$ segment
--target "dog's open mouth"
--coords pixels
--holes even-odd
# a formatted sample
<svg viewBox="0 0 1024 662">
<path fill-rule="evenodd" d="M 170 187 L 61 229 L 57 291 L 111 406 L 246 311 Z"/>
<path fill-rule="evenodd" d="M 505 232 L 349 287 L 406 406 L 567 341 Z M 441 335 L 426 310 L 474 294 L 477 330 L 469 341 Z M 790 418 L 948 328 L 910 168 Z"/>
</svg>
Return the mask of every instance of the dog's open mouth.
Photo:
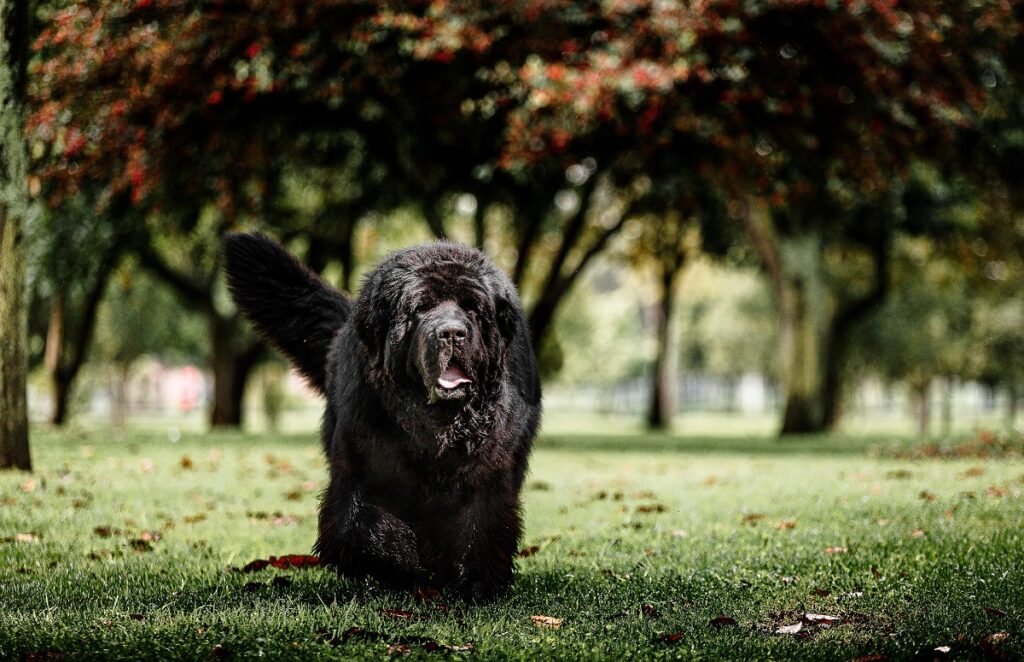
<svg viewBox="0 0 1024 662">
<path fill-rule="evenodd" d="M 468 392 L 468 387 L 473 381 L 458 365 L 451 363 L 441 372 L 431 390 L 430 403 L 440 400 L 455 400 L 465 398 Z"/>
</svg>

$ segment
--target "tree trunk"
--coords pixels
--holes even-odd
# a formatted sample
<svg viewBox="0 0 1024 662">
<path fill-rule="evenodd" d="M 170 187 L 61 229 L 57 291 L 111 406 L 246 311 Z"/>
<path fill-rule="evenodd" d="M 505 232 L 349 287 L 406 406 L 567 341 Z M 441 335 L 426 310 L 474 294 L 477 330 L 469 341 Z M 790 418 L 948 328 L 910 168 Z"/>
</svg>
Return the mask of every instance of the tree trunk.
<svg viewBox="0 0 1024 662">
<path fill-rule="evenodd" d="M 924 438 L 928 436 L 930 427 L 931 413 L 930 380 L 926 380 L 912 385 L 914 400 L 915 417 L 917 424 L 917 432 L 919 437 Z"/>
<path fill-rule="evenodd" d="M 675 296 L 678 272 L 667 269 L 662 274 L 660 300 L 657 308 L 656 331 L 656 355 L 651 380 L 651 392 L 647 422 L 649 429 L 661 430 L 670 429 L 675 407 L 675 344 L 672 332 Z"/>
<path fill-rule="evenodd" d="M 0 0 L 0 468 L 32 469 L 29 448 L 27 397 L 27 299 L 26 282 L 27 262 L 26 229 L 28 200 L 27 185 L 27 160 L 24 135 L 25 72 L 29 35 L 29 2 L 25 0 Z"/>
<path fill-rule="evenodd" d="M 814 232 L 803 236 L 785 239 L 780 242 L 781 255 L 784 272 L 779 310 L 780 318 L 780 354 L 786 405 L 780 434 L 800 434 L 824 432 L 827 428 L 824 394 L 825 384 L 824 369 L 829 360 L 829 343 L 830 303 L 827 299 L 821 237 Z"/>
<path fill-rule="evenodd" d="M 49 420 L 51 424 L 58 426 L 62 425 L 66 422 L 68 398 L 70 389 L 70 380 L 64 379 L 60 368 L 63 361 L 63 356 L 66 314 L 66 297 L 64 291 L 58 289 L 54 294 L 52 299 L 46 339 L 44 358 L 44 366 L 50 377 L 52 404 Z"/>
<path fill-rule="evenodd" d="M 210 423 L 212 427 L 240 427 L 243 421 L 243 408 L 245 392 L 249 376 L 262 349 L 262 344 L 257 344 L 245 349 L 239 350 L 237 338 L 240 334 L 236 318 L 223 318 L 211 313 L 210 325 L 211 365 L 213 373 L 213 396 Z"/>
</svg>

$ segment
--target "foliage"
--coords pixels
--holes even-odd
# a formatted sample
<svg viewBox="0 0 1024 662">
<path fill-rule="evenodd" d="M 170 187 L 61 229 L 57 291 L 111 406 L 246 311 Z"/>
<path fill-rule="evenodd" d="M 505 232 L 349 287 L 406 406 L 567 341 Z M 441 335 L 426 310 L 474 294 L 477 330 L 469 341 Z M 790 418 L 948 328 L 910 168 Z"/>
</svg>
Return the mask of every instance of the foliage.
<svg viewBox="0 0 1024 662">
<path fill-rule="evenodd" d="M 129 365 L 143 356 L 153 356 L 169 364 L 203 361 L 209 351 L 200 318 L 188 317 L 184 308 L 169 290 L 133 264 L 129 263 L 123 266 L 114 277 L 99 314 L 95 344 L 96 357 L 101 361 Z"/>
</svg>

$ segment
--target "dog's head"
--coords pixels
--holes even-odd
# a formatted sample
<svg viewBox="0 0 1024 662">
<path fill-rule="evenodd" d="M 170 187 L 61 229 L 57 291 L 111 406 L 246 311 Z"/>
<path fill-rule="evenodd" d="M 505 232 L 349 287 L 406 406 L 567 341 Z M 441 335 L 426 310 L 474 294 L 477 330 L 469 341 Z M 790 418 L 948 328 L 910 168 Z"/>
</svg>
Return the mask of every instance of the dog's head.
<svg viewBox="0 0 1024 662">
<path fill-rule="evenodd" d="M 471 402 L 494 392 L 504 369 L 506 350 L 519 328 L 522 316 L 512 283 L 480 252 L 455 243 L 443 242 L 405 250 L 390 257 L 366 278 L 357 302 L 354 323 L 369 364 L 380 387 L 391 389 L 407 402 L 427 405 L 431 414 L 441 418 L 454 414 Z"/>
</svg>

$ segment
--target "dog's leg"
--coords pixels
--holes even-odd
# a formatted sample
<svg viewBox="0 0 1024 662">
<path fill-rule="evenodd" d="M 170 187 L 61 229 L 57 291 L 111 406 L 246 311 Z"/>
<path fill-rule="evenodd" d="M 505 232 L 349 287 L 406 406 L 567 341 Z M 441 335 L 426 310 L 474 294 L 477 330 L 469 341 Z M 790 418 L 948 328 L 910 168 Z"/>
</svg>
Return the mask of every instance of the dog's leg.
<svg viewBox="0 0 1024 662">
<path fill-rule="evenodd" d="M 475 501 L 466 512 L 463 525 L 468 534 L 461 559 L 461 572 L 454 588 L 464 599 L 480 602 L 491 601 L 505 592 L 512 582 L 514 571 L 513 559 L 517 552 L 522 527 L 517 493 L 512 477 L 508 477 L 478 496 Z"/>
<path fill-rule="evenodd" d="M 350 480 L 331 480 L 321 507 L 319 535 L 315 548 L 324 564 L 335 567 L 344 575 L 352 577 L 374 576 L 384 584 L 397 588 L 410 588 L 422 574 L 419 563 L 416 535 L 406 523 L 383 509 L 364 502 Z"/>
</svg>

